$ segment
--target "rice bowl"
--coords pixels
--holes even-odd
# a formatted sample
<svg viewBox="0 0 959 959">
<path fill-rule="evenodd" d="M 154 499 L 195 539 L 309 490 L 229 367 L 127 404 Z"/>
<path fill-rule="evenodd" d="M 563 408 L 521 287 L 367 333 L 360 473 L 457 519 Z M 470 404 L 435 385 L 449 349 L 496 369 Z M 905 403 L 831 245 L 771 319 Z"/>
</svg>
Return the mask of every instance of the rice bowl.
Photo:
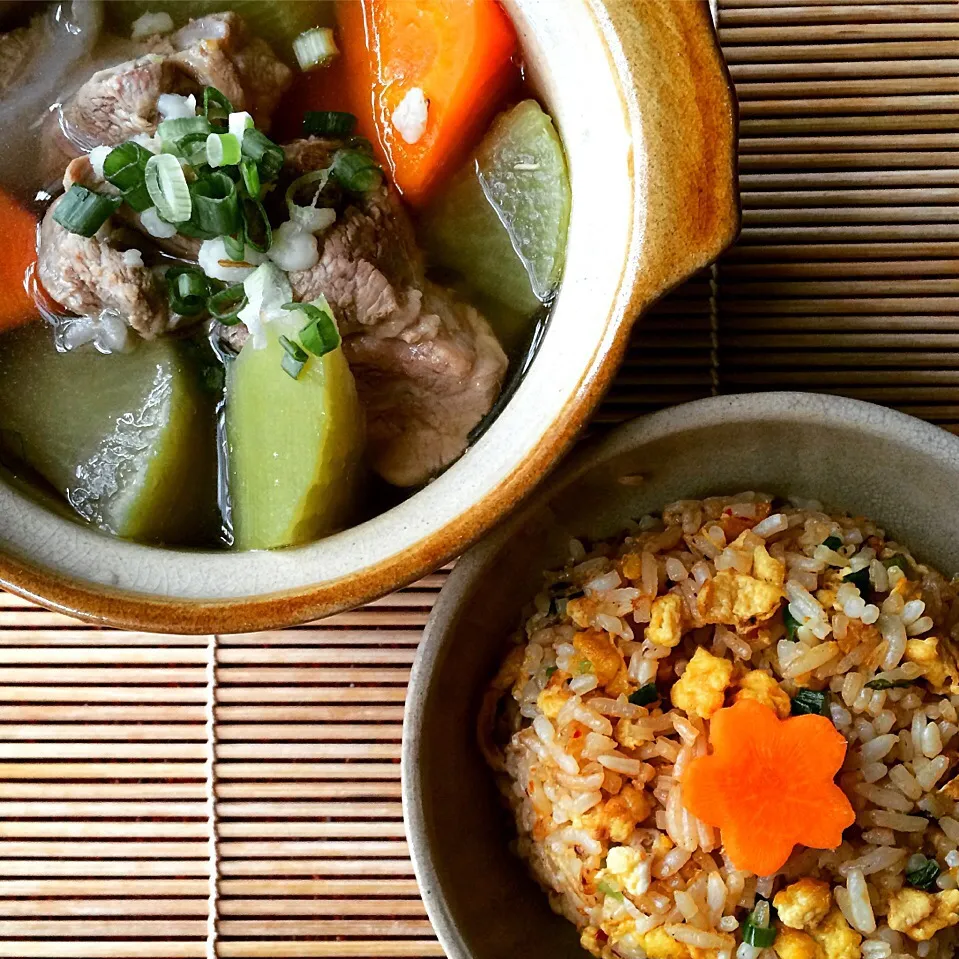
<svg viewBox="0 0 959 959">
<path fill-rule="evenodd" d="M 566 566 L 549 574 L 484 701 L 480 719 L 480 744 L 517 823 L 517 850 L 548 894 L 553 908 L 578 926 L 583 946 L 597 956 L 633 959 L 759 959 L 842 959 L 953 955 L 959 918 L 959 821 L 954 810 L 958 689 L 954 643 L 959 610 L 953 585 L 866 519 L 827 514 L 818 503 L 787 503 L 751 493 L 671 504 L 658 516 L 645 516 L 617 539 L 588 543 L 572 540 Z M 758 874 L 731 860 L 722 828 L 690 813 L 682 793 L 691 769 L 708 756 L 719 718 L 748 705 L 785 727 L 799 714 L 816 714 L 844 739 L 844 759 L 836 780 L 851 817 L 831 849 L 798 845 L 776 869 Z M 758 837 L 757 847 L 772 845 L 773 835 Z"/>
</svg>

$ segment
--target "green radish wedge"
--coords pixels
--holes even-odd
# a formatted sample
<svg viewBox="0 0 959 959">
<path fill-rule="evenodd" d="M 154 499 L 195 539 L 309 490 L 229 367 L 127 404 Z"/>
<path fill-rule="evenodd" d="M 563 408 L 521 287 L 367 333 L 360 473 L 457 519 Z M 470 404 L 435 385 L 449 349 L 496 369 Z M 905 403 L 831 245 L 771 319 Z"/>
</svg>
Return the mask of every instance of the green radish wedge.
<svg viewBox="0 0 959 959">
<path fill-rule="evenodd" d="M 65 353 L 55 351 L 51 329 L 41 322 L 0 337 L 0 432 L 4 455 L 22 461 L 68 501 L 77 514 L 99 528 L 130 539 L 179 545 L 208 544 L 218 531 L 215 412 L 212 398 L 201 389 L 198 370 L 177 344 L 167 339 L 141 343 L 130 353 L 103 355 L 90 346 Z"/>
<path fill-rule="evenodd" d="M 296 328 L 282 330 L 275 321 L 266 327 L 267 344 L 259 351 L 248 342 L 228 370 L 226 412 L 231 508 L 236 549 L 266 549 L 300 544 L 320 538 L 348 525 L 362 486 L 365 427 L 353 377 L 340 347 L 319 359 L 312 355 L 296 380 L 280 366 L 285 354 L 278 336 L 296 337 Z"/>
<path fill-rule="evenodd" d="M 525 100 L 496 118 L 479 147 L 428 210 L 423 222 L 423 237 L 434 262 L 461 275 L 475 292 L 507 306 L 513 324 L 523 324 L 548 303 L 563 274 L 571 202 L 570 184 L 562 145 L 551 119 L 534 100 Z M 515 329 L 497 330 L 505 341 L 514 339 Z"/>
<path fill-rule="evenodd" d="M 258 36 L 270 43 L 277 55 L 291 64 L 296 63 L 292 48 L 292 41 L 303 32 L 318 26 L 332 26 L 335 21 L 333 0 L 139 0 L 114 0 L 106 4 L 107 25 L 112 32 L 128 37 L 134 22 L 145 13 L 168 12 L 177 28 L 183 26 L 190 20 L 220 11 L 233 11 L 242 17 L 253 35 Z"/>
</svg>

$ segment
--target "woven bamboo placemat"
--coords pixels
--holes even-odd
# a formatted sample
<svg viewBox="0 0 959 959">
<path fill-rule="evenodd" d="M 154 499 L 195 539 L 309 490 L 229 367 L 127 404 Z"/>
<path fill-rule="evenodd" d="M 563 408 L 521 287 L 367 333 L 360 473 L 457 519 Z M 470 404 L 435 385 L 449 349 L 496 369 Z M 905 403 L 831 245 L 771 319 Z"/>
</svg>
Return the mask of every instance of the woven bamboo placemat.
<svg viewBox="0 0 959 959">
<path fill-rule="evenodd" d="M 403 835 L 398 774 L 402 712 L 408 674 L 423 624 L 445 576 L 442 572 L 370 606 L 305 628 L 241 637 L 165 637 L 95 630 L 0 593 L 0 957 L 272 957 L 412 957 L 440 955 L 417 893 Z M 959 3 L 923 3 L 719 0 L 719 31 L 741 103 L 743 239 L 722 261 L 661 303 L 637 330 L 629 357 L 596 422 L 599 427 L 663 406 L 723 391 L 789 387 L 835 392 L 889 404 L 959 431 Z"/>
</svg>

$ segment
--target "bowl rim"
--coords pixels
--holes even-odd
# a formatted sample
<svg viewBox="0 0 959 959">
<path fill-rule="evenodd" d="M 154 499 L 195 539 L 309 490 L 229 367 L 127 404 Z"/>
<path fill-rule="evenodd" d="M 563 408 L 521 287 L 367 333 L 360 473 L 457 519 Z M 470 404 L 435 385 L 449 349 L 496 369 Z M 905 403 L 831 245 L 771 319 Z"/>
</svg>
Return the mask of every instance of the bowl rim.
<svg viewBox="0 0 959 959">
<path fill-rule="evenodd" d="M 738 127 L 732 85 L 705 0 L 697 0 L 691 5 L 693 25 L 706 45 L 706 54 L 726 85 L 721 98 L 731 115 L 721 117 L 731 145 L 725 162 L 732 194 L 722 200 L 733 207 L 721 210 L 727 221 L 707 240 L 708 250 L 695 252 L 669 276 L 644 276 L 639 255 L 644 224 L 635 215 L 624 251 L 617 294 L 610 303 L 602 335 L 596 341 L 593 354 L 565 402 L 540 435 L 532 454 L 496 483 L 474 506 L 424 537 L 411 548 L 380 563 L 335 578 L 290 590 L 238 598 L 191 600 L 134 592 L 75 579 L 31 561 L 0 552 L 0 587 L 44 607 L 97 625 L 180 634 L 236 633 L 280 628 L 316 619 L 356 607 L 413 582 L 467 548 L 533 493 L 542 477 L 552 470 L 572 445 L 611 382 L 623 358 L 633 324 L 643 310 L 726 248 L 738 233 L 740 218 L 736 188 L 736 144 Z M 625 127 L 635 129 L 641 120 L 630 52 L 639 41 L 629 33 L 628 22 L 646 0 L 582 0 L 606 51 L 617 86 Z M 640 177 L 636 175 L 636 157 L 631 155 L 631 208 L 636 209 Z"/>
<path fill-rule="evenodd" d="M 419 774 L 424 715 L 434 669 L 443 653 L 461 605 L 518 530 L 555 496 L 595 466 L 638 447 L 688 431 L 735 422 L 740 425 L 773 420 L 786 424 L 848 426 L 880 439 L 886 439 L 943 462 L 959 474 L 959 437 L 937 426 L 898 411 L 861 400 L 841 396 L 793 391 L 766 392 L 715 396 L 682 404 L 627 421 L 599 440 L 584 444 L 510 519 L 462 555 L 442 588 L 428 618 L 411 670 L 402 732 L 401 765 L 402 812 L 411 861 L 427 913 L 445 954 L 452 959 L 472 959 L 443 897 L 439 874 L 430 851 L 428 821 L 424 811 L 424 794 Z"/>
</svg>

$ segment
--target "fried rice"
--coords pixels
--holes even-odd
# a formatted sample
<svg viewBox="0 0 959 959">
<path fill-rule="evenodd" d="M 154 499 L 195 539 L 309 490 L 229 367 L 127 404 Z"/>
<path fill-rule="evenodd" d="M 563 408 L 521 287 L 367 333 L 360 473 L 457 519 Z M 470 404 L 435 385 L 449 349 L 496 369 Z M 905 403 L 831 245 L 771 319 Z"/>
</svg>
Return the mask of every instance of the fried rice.
<svg viewBox="0 0 959 959">
<path fill-rule="evenodd" d="M 866 519 L 825 513 L 819 503 L 786 502 L 746 492 L 736 496 L 677 502 L 643 518 L 615 540 L 591 543 L 572 540 L 565 568 L 550 572 L 484 701 L 479 723 L 481 745 L 516 821 L 516 850 L 548 894 L 553 909 L 576 924 L 585 948 L 604 959 L 875 959 L 952 956 L 959 936 L 959 776 L 959 671 L 956 660 L 959 619 L 956 586 Z M 837 849 L 796 848 L 775 874 L 762 877 L 737 868 L 724 851 L 720 830 L 695 818 L 682 803 L 682 776 L 692 761 L 708 752 L 710 716 L 744 697 L 765 703 L 782 718 L 813 710 L 827 716 L 848 741 L 845 760 L 836 780 L 856 814 Z"/>
</svg>

